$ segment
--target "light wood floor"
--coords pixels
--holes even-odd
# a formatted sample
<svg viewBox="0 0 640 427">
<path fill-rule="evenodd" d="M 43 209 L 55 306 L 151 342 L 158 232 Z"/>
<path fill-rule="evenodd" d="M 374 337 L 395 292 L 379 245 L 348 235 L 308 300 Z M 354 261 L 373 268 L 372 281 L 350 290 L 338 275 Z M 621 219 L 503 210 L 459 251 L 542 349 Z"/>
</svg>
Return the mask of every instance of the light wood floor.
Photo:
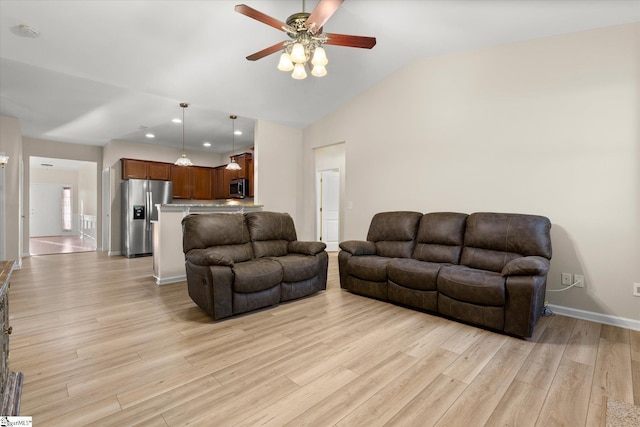
<svg viewBox="0 0 640 427">
<path fill-rule="evenodd" d="M 75 253 L 80 252 L 95 251 L 96 249 L 95 243 L 81 236 L 73 235 L 67 236 L 52 236 L 30 237 L 29 242 L 30 242 L 29 251 L 31 255 L 41 255 L 67 253 Z"/>
<path fill-rule="evenodd" d="M 22 270 L 13 272 L 10 295 L 12 334 L 10 368 L 24 373 L 21 415 L 32 415 L 35 427 L 88 425 L 113 426 L 239 425 L 344 426 L 403 425 L 426 426 L 601 426 L 606 396 L 640 405 L 640 333 L 560 316 L 542 318 L 531 341 L 513 338 L 341 291 L 338 281 L 336 256 L 331 257 L 328 290 L 312 297 L 223 321 L 213 322 L 188 299 L 185 282 L 158 287 L 151 279 L 152 258 L 129 259 L 92 252 L 24 259 Z"/>
</svg>

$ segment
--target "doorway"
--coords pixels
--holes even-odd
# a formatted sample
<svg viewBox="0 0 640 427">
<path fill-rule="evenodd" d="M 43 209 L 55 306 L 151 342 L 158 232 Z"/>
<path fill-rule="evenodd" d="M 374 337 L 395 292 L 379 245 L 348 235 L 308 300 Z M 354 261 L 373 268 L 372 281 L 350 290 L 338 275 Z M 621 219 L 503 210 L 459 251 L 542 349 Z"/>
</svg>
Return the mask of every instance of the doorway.
<svg viewBox="0 0 640 427">
<path fill-rule="evenodd" d="M 344 234 L 344 200 L 345 188 L 346 144 L 343 142 L 320 147 L 314 149 L 316 175 L 315 180 L 316 197 L 315 224 L 316 231 L 315 236 L 316 240 L 323 241 L 327 246 L 327 251 L 338 251 L 340 241 Z"/>
<path fill-rule="evenodd" d="M 30 157 L 29 212 L 29 255 L 39 255 L 96 251 L 97 228 L 96 173 L 97 164 L 92 162 L 36 157 Z"/>
<path fill-rule="evenodd" d="M 340 171 L 336 169 L 319 171 L 319 209 L 318 240 L 324 242 L 327 246 L 327 251 L 338 251 L 340 238 Z"/>
</svg>

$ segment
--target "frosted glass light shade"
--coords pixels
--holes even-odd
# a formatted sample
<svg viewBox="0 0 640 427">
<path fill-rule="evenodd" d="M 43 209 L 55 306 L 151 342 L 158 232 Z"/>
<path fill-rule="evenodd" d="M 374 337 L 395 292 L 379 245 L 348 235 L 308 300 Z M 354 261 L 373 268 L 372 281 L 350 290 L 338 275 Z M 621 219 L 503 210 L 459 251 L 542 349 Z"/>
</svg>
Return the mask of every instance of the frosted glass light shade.
<svg viewBox="0 0 640 427">
<path fill-rule="evenodd" d="M 312 70 L 311 73 L 313 76 L 318 77 L 322 77 L 326 75 L 328 73 L 327 72 L 326 68 L 322 65 L 315 65 Z"/>
<path fill-rule="evenodd" d="M 241 170 L 241 166 L 232 158 L 230 163 L 228 163 L 225 169 L 230 170 Z"/>
<path fill-rule="evenodd" d="M 314 52 L 314 54 L 311 62 L 315 66 L 324 66 L 328 64 L 328 59 L 326 55 L 325 50 L 321 47 L 317 47 Z"/>
<path fill-rule="evenodd" d="M 295 43 L 294 43 L 290 57 L 292 61 L 296 64 L 301 64 L 303 63 L 307 60 L 304 48 L 302 44 L 298 42 L 297 42 Z"/>
<path fill-rule="evenodd" d="M 191 160 L 187 158 L 185 153 L 183 153 L 181 157 L 175 162 L 175 165 L 180 166 L 191 166 L 194 164 L 190 161 Z"/>
<path fill-rule="evenodd" d="M 3 167 L 8 163 L 9 157 L 10 156 L 0 155 L 0 166 Z"/>
<path fill-rule="evenodd" d="M 293 74 L 292 72 L 292 77 L 299 80 L 304 79 L 308 76 L 305 69 L 304 64 L 300 63 L 296 63 L 294 67 Z"/>
<path fill-rule="evenodd" d="M 294 69 L 294 65 L 289 54 L 285 52 L 281 54 L 279 62 L 277 67 L 279 70 L 288 72 L 293 70 Z"/>
</svg>

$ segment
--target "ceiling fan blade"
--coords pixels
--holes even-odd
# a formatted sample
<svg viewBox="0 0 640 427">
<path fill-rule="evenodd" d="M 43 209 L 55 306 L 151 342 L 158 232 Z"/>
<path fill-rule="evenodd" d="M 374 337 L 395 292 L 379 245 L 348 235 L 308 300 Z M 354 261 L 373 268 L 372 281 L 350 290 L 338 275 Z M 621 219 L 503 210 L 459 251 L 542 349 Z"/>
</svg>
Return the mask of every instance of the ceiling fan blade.
<svg viewBox="0 0 640 427">
<path fill-rule="evenodd" d="M 292 28 L 283 22 L 269 16 L 248 6 L 243 4 L 240 4 L 235 6 L 234 10 L 237 12 L 261 22 L 273 27 L 279 30 L 283 30 L 285 28 Z"/>
<path fill-rule="evenodd" d="M 320 0 L 308 18 L 306 22 L 308 30 L 313 34 L 317 34 L 319 30 L 323 27 L 326 22 L 336 11 L 344 0 Z"/>
<path fill-rule="evenodd" d="M 326 42 L 324 44 L 340 46 L 362 48 L 370 49 L 376 45 L 376 38 L 374 37 L 355 36 L 351 35 L 324 33 L 330 39 Z"/>
<path fill-rule="evenodd" d="M 285 42 L 280 42 L 253 54 L 246 57 L 246 59 L 251 61 L 255 61 L 279 51 L 283 49 L 283 43 Z"/>
</svg>

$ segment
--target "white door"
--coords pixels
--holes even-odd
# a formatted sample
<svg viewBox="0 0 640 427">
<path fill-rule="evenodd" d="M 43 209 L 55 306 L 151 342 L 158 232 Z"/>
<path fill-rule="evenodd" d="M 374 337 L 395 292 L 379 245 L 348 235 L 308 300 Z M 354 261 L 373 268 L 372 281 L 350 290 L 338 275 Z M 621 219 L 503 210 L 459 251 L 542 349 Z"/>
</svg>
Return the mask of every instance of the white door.
<svg viewBox="0 0 640 427">
<path fill-rule="evenodd" d="M 30 237 L 45 236 L 56 236 L 63 235 L 62 220 L 62 192 L 64 185 L 58 184 L 35 183 L 31 184 L 30 195 Z"/>
<path fill-rule="evenodd" d="M 340 207 L 339 203 L 340 197 L 340 174 L 339 170 L 326 170 L 320 172 L 320 236 L 320 240 L 324 242 L 327 246 L 327 251 L 337 251 L 339 248 L 339 232 L 340 226 L 339 219 Z"/>
</svg>

